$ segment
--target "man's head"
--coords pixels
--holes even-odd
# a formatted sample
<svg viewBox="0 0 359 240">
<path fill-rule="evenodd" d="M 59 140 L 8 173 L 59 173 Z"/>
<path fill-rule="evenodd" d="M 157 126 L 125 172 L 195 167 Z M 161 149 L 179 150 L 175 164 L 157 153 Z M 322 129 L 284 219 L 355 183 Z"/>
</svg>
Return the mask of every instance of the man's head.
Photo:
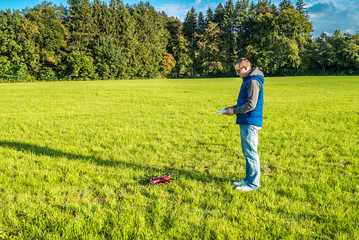
<svg viewBox="0 0 359 240">
<path fill-rule="evenodd" d="M 251 65 L 250 61 L 246 58 L 239 58 L 234 64 L 235 69 L 238 76 L 244 78 L 242 77 L 246 77 L 249 73 L 251 69 Z"/>
</svg>

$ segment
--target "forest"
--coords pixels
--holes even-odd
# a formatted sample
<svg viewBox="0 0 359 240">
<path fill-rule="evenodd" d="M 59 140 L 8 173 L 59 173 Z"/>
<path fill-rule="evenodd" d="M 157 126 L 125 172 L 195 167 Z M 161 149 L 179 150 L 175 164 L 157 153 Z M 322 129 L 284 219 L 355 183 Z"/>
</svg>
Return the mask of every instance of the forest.
<svg viewBox="0 0 359 240">
<path fill-rule="evenodd" d="M 323 33 L 318 37 L 312 37 L 313 27 L 306 9 L 304 0 L 299 0 L 294 4 L 288 0 L 284 0 L 277 6 L 266 0 L 260 0 L 255 3 L 244 0 L 233 1 L 229 0 L 213 9 L 209 8 L 205 13 L 196 11 L 193 7 L 182 21 L 176 17 L 168 16 L 163 12 L 159 12 L 146 1 L 131 5 L 125 4 L 120 0 L 112 0 L 107 3 L 99 0 L 68 0 L 68 6 L 59 6 L 46 1 L 34 7 L 20 10 L 0 10 L 0 82 L 52 81 L 124 79 L 202 77 L 228 77 L 235 76 L 233 62 L 240 57 L 247 57 L 268 76 L 333 75 L 359 75 L 359 31 L 355 34 L 343 33 L 337 29 L 333 34 Z"/>
</svg>

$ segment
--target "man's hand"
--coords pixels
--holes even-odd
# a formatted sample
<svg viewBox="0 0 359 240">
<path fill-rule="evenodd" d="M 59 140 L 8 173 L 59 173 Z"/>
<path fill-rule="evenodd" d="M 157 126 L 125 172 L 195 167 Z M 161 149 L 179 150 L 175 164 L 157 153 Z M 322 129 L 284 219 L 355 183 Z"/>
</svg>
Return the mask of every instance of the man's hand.
<svg viewBox="0 0 359 240">
<path fill-rule="evenodd" d="M 223 114 L 228 115 L 234 115 L 234 108 L 232 107 L 228 107 L 230 108 L 226 108 L 226 112 Z"/>
</svg>

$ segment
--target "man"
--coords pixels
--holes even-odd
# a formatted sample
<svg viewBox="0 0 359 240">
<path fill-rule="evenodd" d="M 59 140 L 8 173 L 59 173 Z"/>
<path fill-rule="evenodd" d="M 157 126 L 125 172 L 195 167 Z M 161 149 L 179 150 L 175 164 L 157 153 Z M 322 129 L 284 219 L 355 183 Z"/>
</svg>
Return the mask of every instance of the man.
<svg viewBox="0 0 359 240">
<path fill-rule="evenodd" d="M 250 61 L 244 57 L 235 62 L 234 66 L 237 74 L 240 77 L 244 79 L 238 96 L 237 105 L 226 108 L 226 112 L 223 114 L 232 115 L 236 114 L 237 116 L 236 124 L 239 124 L 240 128 L 240 132 L 242 149 L 243 154 L 246 160 L 246 177 L 242 180 L 233 182 L 236 190 L 245 191 L 251 191 L 259 188 L 260 180 L 260 163 L 257 149 L 258 141 L 258 131 L 262 128 L 263 110 L 263 89 L 264 77 L 263 72 L 258 69 L 259 68 L 252 69 Z"/>
</svg>

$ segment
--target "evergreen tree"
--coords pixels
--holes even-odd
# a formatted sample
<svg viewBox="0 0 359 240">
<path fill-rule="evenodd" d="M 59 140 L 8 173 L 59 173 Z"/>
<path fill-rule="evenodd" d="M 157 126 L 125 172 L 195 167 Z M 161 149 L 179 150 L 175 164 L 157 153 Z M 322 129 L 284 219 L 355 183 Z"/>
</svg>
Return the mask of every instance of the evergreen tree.
<svg viewBox="0 0 359 240">
<path fill-rule="evenodd" d="M 69 14 L 67 18 L 67 27 L 70 32 L 68 44 L 68 49 L 70 52 L 75 51 L 79 52 L 83 52 L 87 55 L 91 55 L 90 47 L 93 43 L 96 35 L 97 35 L 96 30 L 96 26 L 94 23 L 93 13 L 93 9 L 89 1 L 90 0 L 68 0 L 69 8 Z"/>
<path fill-rule="evenodd" d="M 214 17 L 214 21 L 212 22 L 217 23 L 218 23 L 220 28 L 222 29 L 221 26 L 222 22 L 223 24 L 224 14 L 224 8 L 222 4 L 220 2 L 219 4 L 215 10 Z"/>
<path fill-rule="evenodd" d="M 113 38 L 109 36 L 100 36 L 95 42 L 93 47 L 94 63 L 96 67 L 98 76 L 102 79 L 115 79 L 120 77 L 123 75 L 120 73 L 124 72 L 125 66 L 125 60 L 121 53 L 121 52 L 118 46 L 117 47 Z"/>
<path fill-rule="evenodd" d="M 255 8 L 256 10 L 256 14 L 257 16 L 261 14 L 265 14 L 269 12 L 271 12 L 271 8 L 270 5 L 271 7 L 270 1 L 266 0 L 258 0 L 258 2 Z M 283 0 L 285 1 L 287 0 Z"/>
<path fill-rule="evenodd" d="M 94 0 L 93 5 L 92 3 L 93 21 L 94 27 L 93 25 L 95 39 L 96 38 L 100 35 L 105 36 L 109 36 L 114 37 L 114 31 L 113 33 L 114 26 L 113 21 L 114 23 L 115 19 L 113 15 L 114 11 L 111 11 L 107 4 L 99 0 Z"/>
<path fill-rule="evenodd" d="M 271 4 L 270 7 L 270 13 L 271 13 L 277 16 L 278 15 L 279 15 L 278 9 L 277 8 L 275 4 Z"/>
<path fill-rule="evenodd" d="M 239 18 L 236 28 L 238 29 L 237 34 L 237 45 L 238 43 L 237 50 L 238 48 L 237 56 L 245 56 L 252 59 L 252 55 L 251 51 L 253 42 L 254 35 L 256 34 L 255 30 L 256 26 L 256 17 L 257 19 L 256 10 L 256 6 L 252 1 L 248 6 L 248 1 L 243 0 L 236 4 L 238 9 L 237 14 L 239 14 L 238 18 Z"/>
<path fill-rule="evenodd" d="M 198 25 L 197 30 L 198 28 L 198 34 L 203 34 L 206 28 L 207 28 L 207 24 L 203 14 L 202 12 L 199 12 L 198 17 L 197 23 Z"/>
<path fill-rule="evenodd" d="M 181 22 L 178 18 L 170 17 L 168 18 L 167 19 L 166 28 L 168 32 L 167 38 L 168 40 L 168 44 L 166 48 L 167 52 L 173 54 L 173 48 L 178 44 L 180 35 L 182 34 L 182 24 Z"/>
<path fill-rule="evenodd" d="M 223 51 L 224 52 L 226 56 L 224 65 L 225 71 L 225 72 L 229 74 L 232 73 L 233 65 L 237 57 L 235 48 L 236 46 L 235 38 L 236 30 L 237 14 L 233 3 L 232 0 L 228 0 L 225 5 L 224 12 L 222 27 L 224 44 L 225 47 Z"/>
<path fill-rule="evenodd" d="M 285 11 L 283 10 L 294 9 L 294 7 L 290 0 L 284 0 L 279 4 L 279 8 L 280 12 L 281 12 Z"/>
<path fill-rule="evenodd" d="M 240 24 L 243 20 L 243 19 L 247 17 L 248 16 L 249 0 L 237 0 L 237 1 L 235 5 L 235 11 L 237 15 L 237 20 Z"/>
<path fill-rule="evenodd" d="M 188 75 L 191 66 L 193 61 L 190 59 L 189 52 L 189 42 L 184 37 L 182 33 L 182 24 L 180 20 L 176 18 L 170 17 L 167 19 L 167 23 L 166 27 L 168 32 L 168 39 L 167 52 L 172 55 L 176 64 L 172 71 L 172 76 L 178 77 L 181 76 Z M 167 55 L 169 60 L 170 60 L 171 56 Z"/>
<path fill-rule="evenodd" d="M 121 0 L 116 0 L 116 2 L 112 2 L 111 7 L 113 18 L 115 23 L 114 26 L 114 34 L 113 38 L 116 44 L 119 48 L 121 52 L 121 56 L 125 59 L 126 67 L 124 71 L 120 73 L 120 77 L 134 77 L 136 74 L 139 68 L 138 60 L 136 54 L 137 45 L 139 44 L 137 39 L 136 32 L 136 26 L 137 22 L 131 15 L 129 11 L 129 6 L 126 7 Z"/>
<path fill-rule="evenodd" d="M 214 22 L 214 14 L 211 8 L 208 8 L 206 15 L 206 24 L 208 27 L 209 23 L 210 22 Z"/>
<path fill-rule="evenodd" d="M 305 3 L 304 0 L 298 0 L 296 3 L 296 11 L 300 14 L 307 19 L 309 19 L 308 11 L 307 11 L 305 7 Z"/>
<path fill-rule="evenodd" d="M 197 16 L 196 12 L 194 8 L 192 8 L 187 14 L 183 24 L 183 34 L 186 39 L 190 42 L 192 46 L 194 46 L 196 41 L 196 35 L 198 32 L 198 27 Z"/>
<path fill-rule="evenodd" d="M 207 29 L 205 31 L 201 36 L 198 42 L 199 48 L 199 56 L 201 60 L 202 72 L 204 74 L 207 76 L 214 76 L 222 72 L 223 68 L 222 63 L 225 57 L 221 49 L 223 42 L 221 38 L 222 33 L 218 25 L 218 23 L 214 23 L 210 22 Z"/>
<path fill-rule="evenodd" d="M 131 14 L 136 23 L 136 36 L 137 42 L 135 54 L 136 65 L 138 66 L 137 71 L 137 76 L 142 77 L 148 77 L 150 78 L 158 76 L 159 72 L 160 65 L 163 59 L 167 44 L 165 24 L 166 24 L 166 17 L 156 12 L 154 8 L 149 3 L 145 3 L 139 2 L 141 3 L 131 6 L 130 11 Z"/>
<path fill-rule="evenodd" d="M 181 34 L 179 36 L 177 45 L 173 47 L 174 57 L 176 61 L 176 65 L 173 71 L 176 77 L 180 77 L 193 75 L 192 74 L 192 69 L 193 61 L 190 56 L 190 44 L 188 40 Z"/>
<path fill-rule="evenodd" d="M 238 0 L 235 5 L 236 21 L 235 20 L 236 26 L 235 25 L 236 31 L 236 33 L 235 38 L 236 36 L 236 41 L 237 47 L 236 45 L 237 51 L 237 55 L 240 56 L 244 56 L 244 51 L 245 47 L 249 44 L 249 38 L 248 34 L 250 26 L 249 25 L 250 21 L 249 20 L 248 10 L 249 6 L 249 0 Z"/>
<path fill-rule="evenodd" d="M 190 57 L 192 60 L 192 64 L 191 75 L 194 76 L 198 70 L 199 71 L 200 71 L 200 67 L 196 58 L 196 53 L 198 49 L 197 43 L 198 35 L 198 27 L 197 16 L 196 12 L 194 8 L 192 8 L 187 14 L 183 24 L 183 34 L 185 38 L 189 41 L 191 47 L 190 48 Z"/>
</svg>

